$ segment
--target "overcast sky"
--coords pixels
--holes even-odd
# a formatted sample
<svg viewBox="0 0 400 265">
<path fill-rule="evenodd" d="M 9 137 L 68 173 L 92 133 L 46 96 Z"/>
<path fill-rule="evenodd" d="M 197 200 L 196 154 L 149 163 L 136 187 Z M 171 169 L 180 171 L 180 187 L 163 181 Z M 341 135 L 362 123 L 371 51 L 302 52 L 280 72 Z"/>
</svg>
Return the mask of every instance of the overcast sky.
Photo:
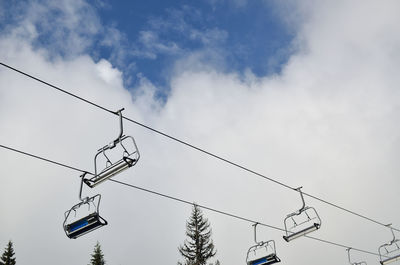
<svg viewBox="0 0 400 265">
<path fill-rule="evenodd" d="M 124 115 L 294 187 L 304 186 L 304 191 L 384 223 L 400 228 L 400 215 L 398 209 L 400 130 L 398 119 L 400 112 L 400 30 L 399 1 L 359 1 L 265 0 L 139 1 L 129 4 L 103 0 L 16 1 L 0 0 L 0 61 L 17 68 L 112 110 L 125 108 Z M 62 228 L 64 212 L 78 202 L 79 172 L 0 149 L 0 252 L 12 239 L 18 264 L 88 264 L 95 242 L 100 241 L 108 264 L 175 264 L 181 259 L 177 249 L 185 240 L 185 223 L 191 212 L 190 206 L 108 181 L 84 193 L 89 195 L 102 194 L 101 214 L 110 224 L 75 240 L 67 239 Z M 135 138 L 142 156 L 136 166 L 118 175 L 115 179 L 282 228 L 285 216 L 301 207 L 299 194 L 219 161 L 134 124 L 124 122 L 125 134 Z M 117 117 L 0 66 L 0 144 L 18 149 L 89 171 L 94 171 L 93 160 L 97 150 L 115 138 L 119 132 Z M 319 238 L 377 253 L 378 247 L 391 239 L 390 230 L 307 197 L 305 203 L 316 208 L 322 219 L 322 228 L 311 235 Z M 346 249 L 305 238 L 288 243 L 282 239 L 282 232 L 259 226 L 259 239 L 275 239 L 281 264 L 344 264 L 348 263 Z M 251 223 L 203 210 L 213 229 L 213 238 L 221 264 L 244 264 L 247 250 L 254 242 Z M 378 265 L 379 257 L 352 251 L 354 260 Z"/>
</svg>

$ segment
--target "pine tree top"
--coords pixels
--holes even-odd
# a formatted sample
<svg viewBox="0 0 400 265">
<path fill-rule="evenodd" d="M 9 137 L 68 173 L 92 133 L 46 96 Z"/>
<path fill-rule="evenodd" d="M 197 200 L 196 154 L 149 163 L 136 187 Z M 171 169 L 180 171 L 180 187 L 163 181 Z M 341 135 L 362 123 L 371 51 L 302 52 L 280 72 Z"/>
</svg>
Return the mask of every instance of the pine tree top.
<svg viewBox="0 0 400 265">
<path fill-rule="evenodd" d="M 12 256 L 16 255 L 15 254 L 13 247 L 13 244 L 11 240 L 8 243 L 6 248 L 0 259 L 1 260 L 0 263 L 2 265 L 15 265 L 16 263 L 16 258 Z"/>
<path fill-rule="evenodd" d="M 194 204 L 191 215 L 189 219 L 186 224 L 186 236 L 189 237 L 185 240 L 184 245 L 179 247 L 178 249 L 180 253 L 185 259 L 185 265 L 202 265 L 206 264 L 207 260 L 215 256 L 216 252 L 213 242 L 211 238 L 212 232 L 208 219 L 204 217 L 202 212 L 200 208 Z"/>
<path fill-rule="evenodd" d="M 97 242 L 94 248 L 94 253 L 91 255 L 92 257 L 90 261 L 92 262 L 88 265 L 105 265 L 104 254 L 102 252 L 101 247 L 99 243 L 100 242 Z"/>
</svg>

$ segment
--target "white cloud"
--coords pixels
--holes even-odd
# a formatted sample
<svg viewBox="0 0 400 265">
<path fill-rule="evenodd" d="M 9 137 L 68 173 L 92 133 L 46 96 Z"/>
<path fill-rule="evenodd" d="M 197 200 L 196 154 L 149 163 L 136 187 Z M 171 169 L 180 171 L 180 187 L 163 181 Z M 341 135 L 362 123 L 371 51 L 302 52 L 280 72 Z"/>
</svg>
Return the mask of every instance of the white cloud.
<svg viewBox="0 0 400 265">
<path fill-rule="evenodd" d="M 122 81 L 122 76 L 121 72 L 114 68 L 112 66 L 109 62 L 103 59 L 97 63 L 97 70 L 99 74 L 100 78 L 101 78 L 110 85 L 115 86 L 113 85 L 122 86 L 121 79 Z"/>
<path fill-rule="evenodd" d="M 139 51 L 139 54 L 147 54 L 147 57 L 154 59 L 157 58 L 157 54 L 174 54 L 179 53 L 180 49 L 176 43 L 170 41 L 166 42 L 160 40 L 157 33 L 153 31 L 141 31 L 139 37 L 139 42 L 143 45 L 144 49 L 143 51 Z"/>
<path fill-rule="evenodd" d="M 242 8 L 246 6 L 248 2 L 248 0 L 207 0 L 207 2 L 208 2 L 214 7 L 218 4 L 225 2 L 229 3 L 230 4 L 236 8 Z"/>
<path fill-rule="evenodd" d="M 222 52 L 220 50 L 221 44 L 225 44 L 228 38 L 228 32 L 218 28 L 205 28 L 199 29 L 194 22 L 204 21 L 204 16 L 199 9 L 184 5 L 178 9 L 172 8 L 166 10 L 166 14 L 163 16 L 149 18 L 147 25 L 144 29 L 139 32 L 137 44 L 132 53 L 135 56 L 152 59 L 156 59 L 160 55 L 170 55 L 181 58 L 185 58 L 194 54 L 205 54 Z M 190 42 L 195 47 L 185 47 L 180 43 Z M 225 60 L 222 59 L 220 63 Z"/>
<path fill-rule="evenodd" d="M 117 29 L 113 26 L 109 26 L 105 28 L 105 38 L 101 41 L 102 45 L 109 47 L 113 47 L 118 46 L 122 42 L 126 40 L 126 38 L 124 34 L 123 34 Z"/>
<path fill-rule="evenodd" d="M 143 77 L 136 93 L 132 95 L 122 86 L 121 72 L 105 60 L 95 63 L 89 56 L 81 55 L 69 60 L 47 60 L 45 54 L 32 48 L 30 39 L 2 36 L 0 40 L 0 59 L 111 109 L 126 108 L 126 115 L 296 187 L 303 186 L 306 191 L 382 221 L 399 226 L 399 214 L 395 211 L 399 166 L 397 161 L 400 135 L 398 124 L 400 97 L 397 87 L 400 80 L 396 71 L 399 67 L 398 3 L 394 1 L 382 6 L 377 1 L 347 2 L 301 2 L 289 7 L 304 13 L 297 25 L 299 52 L 292 56 L 280 75 L 257 78 L 250 74 L 224 73 L 215 69 L 202 56 L 190 55 L 186 62 L 180 61 L 171 78 L 171 91 L 165 106 L 154 99 L 154 85 Z M 175 263 L 178 259 L 177 246 L 184 241 L 185 220 L 191 210 L 187 207 L 111 183 L 103 184 L 89 193 L 101 192 L 103 196 L 101 212 L 111 225 L 72 242 L 63 235 L 61 227 L 63 211 L 77 202 L 78 180 L 77 173 L 5 151 L 0 149 L 0 158 L 3 162 L 0 171 L 0 209 L 3 214 L 0 220 L 0 243 L 11 238 L 15 241 L 18 262 L 24 263 L 40 260 L 52 264 L 75 264 L 88 261 L 96 239 L 101 242 L 108 262 L 121 264 L 154 262 Z M 281 227 L 286 214 L 300 207 L 300 200 L 297 194 L 233 168 L 127 122 L 125 132 L 136 137 L 142 156 L 137 166 L 122 175 L 118 179 Z M 117 118 L 2 68 L 0 72 L 0 135 L 1 143 L 90 170 L 95 151 L 116 136 L 118 125 Z M 390 231 L 307 198 L 307 203 L 317 208 L 323 220 L 322 228 L 314 236 L 372 251 L 390 239 Z M 260 228 L 260 237 L 276 239 L 279 256 L 286 264 L 335 264 L 348 262 L 345 250 L 303 238 L 287 245 L 281 238 L 283 233 Z M 205 211 L 213 226 L 214 238 L 222 264 L 242 262 L 253 238 L 250 224 Z M 356 254 L 369 263 L 376 262 L 378 257 Z M 43 260 L 43 250 L 50 254 Z"/>
<path fill-rule="evenodd" d="M 224 42 L 227 40 L 228 36 L 228 32 L 215 28 L 213 29 L 208 29 L 204 31 L 200 31 L 195 29 L 192 30 L 190 34 L 190 38 L 194 40 L 199 39 L 204 45 L 209 46 L 216 45 L 214 44 Z"/>
<path fill-rule="evenodd" d="M 89 4 L 82 0 L 70 2 L 72 1 L 57 0 L 59 1 L 45 1 L 39 2 L 33 1 L 29 1 L 25 3 L 13 3 L 18 7 L 9 10 L 17 23 L 8 26 L 7 33 L 13 36 L 30 42 L 41 47 L 45 46 L 48 51 L 49 55 L 62 54 L 67 57 L 71 57 L 84 52 L 93 44 L 93 39 L 101 30 L 101 25 L 98 17 L 94 9 Z"/>
</svg>

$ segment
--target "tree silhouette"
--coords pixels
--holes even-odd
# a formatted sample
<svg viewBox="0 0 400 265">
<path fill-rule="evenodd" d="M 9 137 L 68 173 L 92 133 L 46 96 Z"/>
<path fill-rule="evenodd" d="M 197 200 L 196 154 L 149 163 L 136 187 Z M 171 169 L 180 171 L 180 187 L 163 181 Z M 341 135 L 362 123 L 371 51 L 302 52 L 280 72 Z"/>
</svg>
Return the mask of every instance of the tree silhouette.
<svg viewBox="0 0 400 265">
<path fill-rule="evenodd" d="M 92 255 L 91 262 L 89 265 L 105 265 L 104 254 L 102 252 L 101 247 L 98 241 L 95 246 L 94 251 Z"/>
<path fill-rule="evenodd" d="M 216 251 L 213 242 L 211 238 L 212 232 L 210 225 L 207 219 L 203 217 L 203 215 L 200 209 L 197 205 L 194 205 L 192 211 L 191 215 L 189 219 L 186 224 L 186 236 L 188 237 L 185 241 L 183 245 L 178 248 L 179 251 L 185 260 L 183 264 L 184 265 L 205 265 L 208 260 L 216 255 Z M 182 265 L 179 261 L 178 264 Z"/>
<path fill-rule="evenodd" d="M 0 264 L 3 265 L 15 265 L 16 263 L 16 258 L 14 257 L 13 259 L 14 253 L 15 255 L 14 251 L 12 241 L 10 240 L 5 250 L 0 259 L 1 259 Z"/>
</svg>

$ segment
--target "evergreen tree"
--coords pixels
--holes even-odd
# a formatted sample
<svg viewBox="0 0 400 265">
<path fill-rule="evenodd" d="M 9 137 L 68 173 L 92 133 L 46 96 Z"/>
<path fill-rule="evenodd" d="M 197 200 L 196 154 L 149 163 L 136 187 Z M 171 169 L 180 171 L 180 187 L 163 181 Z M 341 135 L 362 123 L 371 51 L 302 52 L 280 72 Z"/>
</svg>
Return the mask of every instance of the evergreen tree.
<svg viewBox="0 0 400 265">
<path fill-rule="evenodd" d="M 92 254 L 91 263 L 88 265 L 105 265 L 104 254 L 102 252 L 101 247 L 99 243 L 100 242 L 97 242 L 94 249 L 94 253 Z"/>
<path fill-rule="evenodd" d="M 10 240 L 5 250 L 0 259 L 0 265 L 15 265 L 16 263 L 16 258 L 13 258 L 14 254 L 15 254 L 14 251 L 12 241 Z"/>
<path fill-rule="evenodd" d="M 189 221 L 186 224 L 186 236 L 189 238 L 185 240 L 184 245 L 179 247 L 178 250 L 185 260 L 183 265 L 205 265 L 208 260 L 216 255 L 216 250 L 214 250 L 214 245 L 211 236 L 212 232 L 208 220 L 204 218 L 202 213 L 200 209 L 197 205 L 194 205 Z M 178 262 L 179 265 L 183 263 Z"/>
</svg>

